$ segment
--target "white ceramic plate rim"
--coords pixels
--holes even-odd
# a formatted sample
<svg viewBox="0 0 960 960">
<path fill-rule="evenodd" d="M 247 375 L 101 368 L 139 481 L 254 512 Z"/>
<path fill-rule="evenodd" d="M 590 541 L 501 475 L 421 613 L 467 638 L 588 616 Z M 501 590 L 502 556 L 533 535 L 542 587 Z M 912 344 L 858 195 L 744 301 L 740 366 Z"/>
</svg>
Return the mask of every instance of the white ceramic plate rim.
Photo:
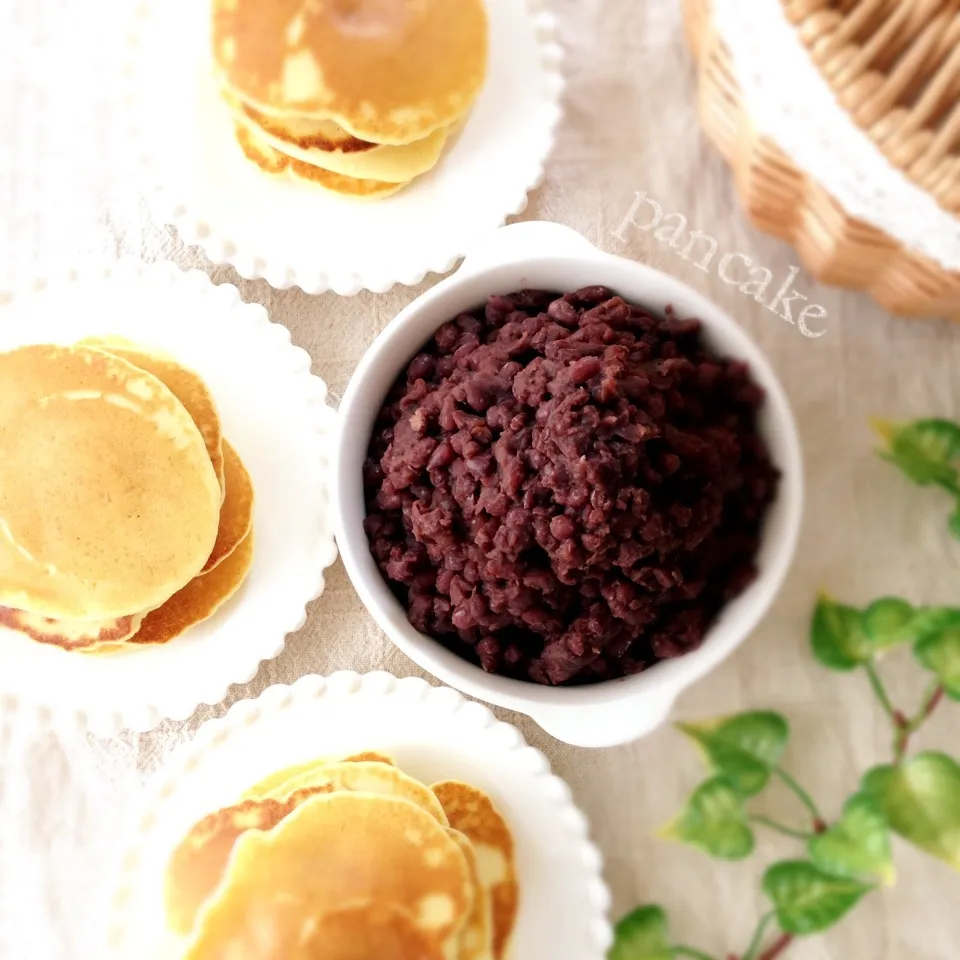
<svg viewBox="0 0 960 960">
<path fill-rule="evenodd" d="M 509 16 L 528 18 L 538 49 L 539 96 L 536 108 L 525 117 L 524 128 L 535 132 L 535 147 L 510 165 L 510 180 L 477 183 L 477 188 L 488 195 L 468 230 L 446 236 L 420 226 L 418 230 L 430 240 L 414 265 L 407 256 L 403 265 L 379 257 L 336 269 L 273 254 L 268 240 L 245 241 L 211 220 L 202 204 L 177 182 L 169 182 L 169 165 L 164 164 L 150 133 L 156 134 L 147 91 L 157 78 L 143 75 L 144 50 L 149 50 L 151 17 L 155 17 L 157 0 L 147 0 L 137 5 L 128 41 L 131 54 L 124 72 L 128 82 L 124 94 L 130 133 L 147 198 L 159 219 L 176 227 L 184 243 L 200 247 L 213 263 L 231 265 L 246 279 L 264 278 L 278 290 L 298 286 L 310 295 L 331 291 L 350 297 L 366 289 L 381 294 L 396 285 L 415 286 L 431 274 L 447 274 L 465 254 L 471 243 L 525 210 L 530 192 L 542 184 L 562 114 L 564 52 L 558 40 L 558 26 L 547 0 L 497 0 L 515 5 Z M 491 59 L 490 71 L 514 69 L 508 58 Z M 423 184 L 414 184 L 404 195 L 420 189 Z M 440 164 L 455 162 L 453 155 L 445 157 Z M 182 63 L 171 69 L 187 69 Z"/>
<path fill-rule="evenodd" d="M 229 628 L 232 637 L 243 628 L 242 612 L 250 601 L 245 586 L 253 586 L 254 576 L 214 618 L 197 628 L 198 639 L 188 649 L 177 644 L 191 642 L 190 635 L 156 650 L 144 649 L 109 659 L 163 657 L 154 680 L 138 682 L 137 695 L 143 698 L 135 703 L 127 690 L 111 703 L 107 681 L 89 687 L 79 682 L 71 684 L 69 699 L 61 691 L 77 666 L 91 670 L 98 659 L 44 648 L 23 650 L 18 683 L 0 670 L 0 695 L 39 709 L 43 718 L 80 727 L 107 738 L 129 728 L 144 733 L 166 719 L 186 720 L 200 704 L 217 704 L 225 698 L 231 685 L 251 681 L 264 661 L 276 658 L 283 650 L 286 637 L 304 625 L 307 605 L 324 591 L 324 571 L 337 559 L 329 502 L 330 451 L 335 433 L 336 415 L 326 402 L 327 390 L 323 380 L 311 374 L 310 355 L 291 344 L 289 330 L 271 321 L 262 305 L 245 303 L 235 285 L 214 285 L 202 271 L 184 272 L 169 263 L 147 264 L 127 259 L 110 266 L 73 271 L 66 276 L 39 283 L 29 292 L 14 295 L 0 307 L 0 317 L 14 321 L 19 304 L 26 303 L 25 310 L 42 309 L 44 296 L 70 296 L 80 312 L 90 306 L 83 303 L 84 290 L 118 290 L 118 285 L 145 284 L 145 290 L 173 288 L 172 295 L 197 306 L 197 317 L 217 325 L 228 338 L 243 339 L 274 377 L 283 377 L 299 406 L 289 411 L 306 461 L 315 464 L 318 483 L 302 519 L 315 537 L 297 556 L 302 568 L 303 595 L 292 590 L 274 599 L 268 622 L 258 617 L 258 627 L 232 644 L 229 658 L 207 657 L 201 633 Z M 47 695 L 42 671 L 53 656 L 63 658 L 56 700 Z M 19 331 L 0 337 L 0 345 L 50 341 L 40 329 L 27 335 Z M 255 474 L 256 461 L 247 457 L 247 467 Z M 251 404 L 257 401 L 255 390 L 248 390 Z M 90 333 L 102 332 L 92 320 Z M 164 346 L 163 334 L 152 343 Z M 113 681 L 124 672 L 120 663 Z M 13 642 L 28 644 L 18 636 Z M 129 332 L 111 327 L 114 333 Z"/>
<path fill-rule="evenodd" d="M 138 902 L 144 888 L 137 875 L 167 850 L 160 827 L 176 808 L 178 797 L 206 809 L 216 809 L 221 803 L 197 796 L 190 776 L 223 750 L 243 748 L 244 737 L 260 723 L 289 724 L 290 737 L 301 740 L 315 736 L 303 730 L 303 712 L 319 702 L 360 698 L 364 710 L 389 723 L 390 710 L 423 712 L 431 730 L 464 730 L 483 738 L 484 748 L 497 757 L 487 774 L 491 780 L 499 773 L 517 778 L 515 784 L 496 782 L 500 793 L 525 810 L 525 816 L 548 809 L 559 829 L 548 837 L 535 838 L 544 843 L 545 861 L 562 856 L 576 866 L 561 881 L 572 886 L 571 901 L 582 905 L 584 914 L 574 922 L 589 949 L 576 960 L 604 960 L 613 937 L 608 917 L 610 894 L 602 874 L 602 855 L 590 839 L 588 821 L 575 805 L 568 785 L 552 773 L 545 755 L 527 744 L 516 727 L 498 720 L 489 709 L 446 687 L 436 687 L 419 678 L 399 679 L 383 671 L 365 675 L 343 670 L 328 677 L 306 676 L 290 686 L 277 685 L 267 689 L 259 698 L 235 703 L 224 717 L 206 722 L 191 742 L 173 752 L 150 786 L 144 808 L 132 830 L 131 841 L 121 862 L 108 924 L 109 956 L 123 958 L 141 910 L 155 908 Z M 435 743 L 422 743 L 423 749 L 455 756 L 455 746 L 444 743 L 440 732 Z M 521 887 L 521 921 L 533 926 L 550 924 L 551 916 L 523 918 L 523 891 Z M 384 743 L 369 743 L 365 749 L 390 749 L 388 727 Z M 249 776 L 244 770 L 245 782 L 253 783 L 270 770 L 253 771 Z M 308 756 L 324 756 L 327 748 L 319 747 Z M 151 850 L 151 844 L 161 843 L 163 850 Z M 532 837 L 527 847 L 540 849 Z M 316 733 L 316 742 L 323 742 L 324 733 Z"/>
</svg>

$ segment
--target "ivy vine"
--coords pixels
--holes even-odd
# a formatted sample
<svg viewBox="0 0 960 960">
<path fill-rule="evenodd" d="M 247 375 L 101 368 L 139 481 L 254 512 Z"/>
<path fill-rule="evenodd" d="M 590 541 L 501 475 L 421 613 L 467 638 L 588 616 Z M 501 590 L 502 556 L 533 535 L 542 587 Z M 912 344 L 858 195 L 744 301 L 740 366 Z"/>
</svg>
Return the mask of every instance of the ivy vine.
<svg viewBox="0 0 960 960">
<path fill-rule="evenodd" d="M 740 861 L 754 852 L 756 829 L 770 829 L 793 839 L 800 845 L 796 858 L 772 863 L 763 874 L 762 890 L 770 904 L 742 952 L 724 954 L 725 960 L 777 960 L 797 938 L 820 933 L 841 921 L 867 894 L 896 880 L 891 845 L 892 833 L 960 871 L 960 763 L 940 751 L 910 752 L 912 738 L 945 700 L 960 700 L 960 607 L 916 606 L 899 597 L 883 597 L 860 610 L 823 594 L 817 601 L 810 624 L 810 644 L 815 659 L 827 669 L 844 672 L 861 671 L 891 725 L 890 760 L 867 771 L 835 820 L 827 819 L 807 789 L 780 763 L 791 733 L 787 719 L 774 711 L 756 710 L 700 723 L 679 723 L 676 727 L 702 751 L 710 775 L 691 794 L 680 814 L 661 831 L 661 836 L 694 846 L 715 859 Z M 951 534 L 960 540 L 960 425 L 943 419 L 926 419 L 903 424 L 875 423 L 886 446 L 878 453 L 918 486 L 938 486 L 954 499 L 947 523 Z M 717 956 L 674 941 L 664 909 L 644 904 L 618 922 L 608 960 L 721 960 Z M 890 649 L 910 645 L 917 665 L 929 675 L 927 690 L 911 712 L 895 705 L 886 688 L 877 662 Z M 751 812 L 750 803 L 776 778 L 797 798 L 797 813 L 788 822 Z"/>
</svg>

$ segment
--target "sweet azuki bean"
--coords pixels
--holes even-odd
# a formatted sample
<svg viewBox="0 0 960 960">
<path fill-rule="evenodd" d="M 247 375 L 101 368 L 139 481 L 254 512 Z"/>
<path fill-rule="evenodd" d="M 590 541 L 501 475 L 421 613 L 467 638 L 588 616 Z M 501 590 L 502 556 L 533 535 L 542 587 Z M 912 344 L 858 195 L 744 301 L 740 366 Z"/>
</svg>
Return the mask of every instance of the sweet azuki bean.
<svg viewBox="0 0 960 960">
<path fill-rule="evenodd" d="M 396 383 L 377 421 L 365 466 L 366 529 L 374 558 L 407 609 L 412 625 L 490 671 L 545 684 L 583 684 L 623 676 L 696 648 L 722 606 L 751 582 L 764 515 L 775 496 L 779 477 L 755 423 L 763 397 L 744 364 L 718 357 L 702 344 L 697 320 L 656 316 L 599 286 L 561 295 L 529 290 L 490 298 L 485 306 L 443 325 Z"/>
</svg>

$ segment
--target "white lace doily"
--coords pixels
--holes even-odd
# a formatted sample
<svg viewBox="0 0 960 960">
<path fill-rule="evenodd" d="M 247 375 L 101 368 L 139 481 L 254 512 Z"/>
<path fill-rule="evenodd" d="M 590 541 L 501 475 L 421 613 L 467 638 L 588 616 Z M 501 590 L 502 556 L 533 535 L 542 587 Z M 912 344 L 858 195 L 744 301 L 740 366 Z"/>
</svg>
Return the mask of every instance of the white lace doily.
<svg viewBox="0 0 960 960">
<path fill-rule="evenodd" d="M 752 119 L 758 130 L 776 143 L 804 173 L 823 185 L 848 214 L 884 231 L 912 251 L 930 258 L 947 270 L 960 271 L 960 218 L 948 212 L 892 164 L 865 132 L 857 126 L 835 98 L 833 91 L 815 66 L 778 0 L 714 0 L 714 21 L 719 34 L 730 51 L 734 71 Z"/>
</svg>

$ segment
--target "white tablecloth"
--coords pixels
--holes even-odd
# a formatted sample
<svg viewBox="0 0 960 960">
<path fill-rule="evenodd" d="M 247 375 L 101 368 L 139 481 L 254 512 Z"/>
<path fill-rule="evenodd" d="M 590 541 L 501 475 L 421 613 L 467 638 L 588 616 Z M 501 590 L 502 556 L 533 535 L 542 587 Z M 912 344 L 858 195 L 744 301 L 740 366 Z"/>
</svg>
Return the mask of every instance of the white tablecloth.
<svg viewBox="0 0 960 960">
<path fill-rule="evenodd" d="M 674 273 L 717 300 L 752 333 L 772 359 L 794 403 L 805 445 L 810 499 L 796 566 L 772 613 L 736 656 L 682 699 L 678 714 L 692 719 L 769 704 L 789 714 L 794 734 L 786 762 L 832 814 L 865 769 L 888 756 L 890 734 L 861 677 L 830 675 L 813 663 L 807 645 L 807 620 L 818 587 L 858 604 L 890 592 L 921 602 L 957 601 L 959 546 L 945 535 L 946 504 L 938 493 L 917 491 L 872 455 L 868 417 L 960 416 L 960 331 L 945 324 L 892 319 L 862 296 L 822 287 L 801 271 L 793 287 L 827 309 L 824 336 L 812 340 L 710 271 L 703 272 L 664 242 L 623 222 L 639 190 L 716 239 L 722 253 L 740 253 L 773 272 L 778 287 L 796 261 L 790 249 L 752 229 L 738 208 L 729 172 L 698 131 L 693 64 L 682 40 L 677 0 L 555 0 L 569 52 L 567 115 L 544 187 L 536 193 L 526 216 L 568 223 L 602 246 Z M 149 218 L 132 181 L 117 118 L 116 81 L 126 0 L 0 0 L 0 291 L 27 285 L 90 256 L 112 258 L 124 252 L 206 269 L 217 282 L 239 282 L 233 270 L 214 267 Z M 109 886 L 108 865 L 145 778 L 171 748 L 228 705 L 201 710 L 189 721 L 108 744 L 43 726 L 44 718 L 0 701 L 0 957 L 11 960 L 88 960 Z M 676 810 L 700 773 L 696 756 L 669 727 L 630 747 L 593 752 L 563 747 L 525 720 L 507 714 L 570 783 L 604 852 L 617 915 L 640 901 L 660 901 L 670 910 L 676 937 L 718 956 L 743 947 L 763 904 L 758 885 L 764 861 L 796 851 L 790 841 L 764 836 L 756 857 L 744 864 L 714 864 L 696 852 L 653 839 L 651 833 Z M 947 960 L 960 940 L 960 876 L 899 843 L 897 887 L 872 896 L 837 930 L 793 947 L 796 960 Z M 367 618 L 338 564 L 304 628 L 252 683 L 233 690 L 229 701 L 255 696 L 270 684 L 347 667 L 416 675 L 417 669 L 393 648 Z M 344 300 L 239 281 L 244 298 L 262 303 L 308 352 L 337 398 L 366 346 L 417 290 Z M 886 665 L 894 695 L 910 708 L 925 683 L 903 652 Z M 959 712 L 945 709 L 921 740 L 925 745 L 955 746 Z M 773 791 L 768 807 L 791 818 L 792 799 Z"/>
</svg>

